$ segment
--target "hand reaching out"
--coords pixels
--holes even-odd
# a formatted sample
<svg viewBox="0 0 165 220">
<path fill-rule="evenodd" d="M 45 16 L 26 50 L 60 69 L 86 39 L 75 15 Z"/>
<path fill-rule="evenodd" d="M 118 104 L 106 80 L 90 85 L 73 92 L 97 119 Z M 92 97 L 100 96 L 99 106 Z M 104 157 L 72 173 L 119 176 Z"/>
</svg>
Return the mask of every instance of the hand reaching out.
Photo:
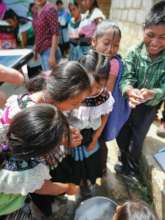
<svg viewBox="0 0 165 220">
<path fill-rule="evenodd" d="M 155 94 L 156 93 L 152 90 L 144 88 L 140 89 L 132 88 L 131 87 L 127 89 L 126 93 L 128 97 L 129 102 L 129 106 L 132 108 L 134 108 L 138 105 L 154 98 Z"/>
</svg>

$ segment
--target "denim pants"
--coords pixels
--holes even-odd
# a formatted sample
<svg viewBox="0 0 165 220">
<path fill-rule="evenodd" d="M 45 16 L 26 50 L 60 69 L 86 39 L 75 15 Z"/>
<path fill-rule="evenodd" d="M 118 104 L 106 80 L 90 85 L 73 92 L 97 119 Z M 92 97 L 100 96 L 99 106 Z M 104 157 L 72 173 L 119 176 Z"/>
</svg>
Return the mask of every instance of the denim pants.
<svg viewBox="0 0 165 220">
<path fill-rule="evenodd" d="M 48 50 L 43 51 L 40 55 L 41 65 L 43 70 L 45 71 L 50 69 L 50 67 L 48 61 L 50 54 L 50 48 L 46 49 Z M 56 63 L 59 63 L 61 59 L 62 55 L 61 56 L 61 52 L 58 46 L 56 52 L 55 56 L 56 58 Z"/>
</svg>

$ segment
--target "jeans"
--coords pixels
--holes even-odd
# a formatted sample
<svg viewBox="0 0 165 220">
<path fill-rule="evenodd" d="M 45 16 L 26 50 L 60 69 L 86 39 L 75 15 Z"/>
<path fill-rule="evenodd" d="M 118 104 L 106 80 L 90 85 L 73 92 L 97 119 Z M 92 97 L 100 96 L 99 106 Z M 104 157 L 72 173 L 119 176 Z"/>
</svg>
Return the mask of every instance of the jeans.
<svg viewBox="0 0 165 220">
<path fill-rule="evenodd" d="M 40 55 L 41 65 L 43 70 L 45 71 L 50 69 L 50 67 L 48 61 L 50 54 L 50 48 L 46 49 L 48 50 L 43 51 Z M 61 52 L 59 48 L 57 48 L 55 56 L 56 58 L 56 63 L 59 63 L 61 59 L 61 56 L 62 58 Z"/>
</svg>

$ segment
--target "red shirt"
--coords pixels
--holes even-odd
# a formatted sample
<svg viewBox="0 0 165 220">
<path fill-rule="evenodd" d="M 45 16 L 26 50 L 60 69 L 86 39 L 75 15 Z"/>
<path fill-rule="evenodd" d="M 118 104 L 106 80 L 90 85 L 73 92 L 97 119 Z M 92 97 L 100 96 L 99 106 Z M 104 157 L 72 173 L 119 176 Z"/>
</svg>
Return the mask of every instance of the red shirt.
<svg viewBox="0 0 165 220">
<path fill-rule="evenodd" d="M 51 47 L 52 41 L 52 37 L 55 33 L 58 37 L 59 33 L 58 16 L 56 10 L 52 4 L 48 2 L 48 4 L 47 2 L 39 13 L 37 10 L 34 10 L 33 13 L 33 27 L 35 35 L 35 40 L 36 52 L 40 53 L 47 49 Z"/>
</svg>

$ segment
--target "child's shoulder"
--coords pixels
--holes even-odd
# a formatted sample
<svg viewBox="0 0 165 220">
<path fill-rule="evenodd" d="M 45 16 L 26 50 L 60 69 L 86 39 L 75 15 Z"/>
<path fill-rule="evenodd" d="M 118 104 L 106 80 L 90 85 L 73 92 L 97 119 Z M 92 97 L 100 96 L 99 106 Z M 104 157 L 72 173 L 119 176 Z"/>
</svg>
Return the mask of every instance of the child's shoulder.
<svg viewBox="0 0 165 220">
<path fill-rule="evenodd" d="M 29 192 L 33 192 L 41 188 L 41 187 L 44 183 L 45 180 L 49 180 L 50 179 L 49 170 L 47 166 L 41 163 L 36 164 L 34 167 L 28 167 L 24 168 L 25 165 L 26 167 L 26 161 L 23 161 L 20 165 L 20 162 L 14 163 L 15 162 L 10 162 L 10 164 L 5 164 L 4 168 L 0 169 L 0 193 L 13 194 L 20 194 L 24 196 L 28 194 Z M 21 169 L 19 170 L 18 171 L 16 166 L 21 166 Z"/>
</svg>

